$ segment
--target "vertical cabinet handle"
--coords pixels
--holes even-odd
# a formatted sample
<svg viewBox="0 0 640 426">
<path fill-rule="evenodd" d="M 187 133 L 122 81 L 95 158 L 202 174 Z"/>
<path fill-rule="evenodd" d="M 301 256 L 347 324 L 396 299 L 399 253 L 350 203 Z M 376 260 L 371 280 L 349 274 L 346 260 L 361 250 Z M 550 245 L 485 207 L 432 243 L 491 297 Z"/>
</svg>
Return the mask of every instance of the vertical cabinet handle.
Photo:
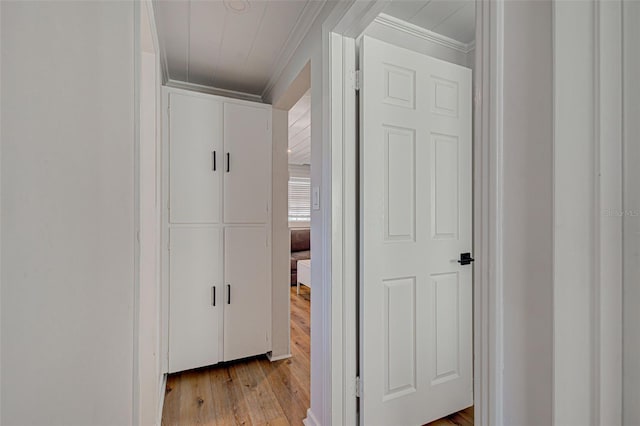
<svg viewBox="0 0 640 426">
<path fill-rule="evenodd" d="M 227 152 L 226 157 L 227 157 L 226 172 L 229 173 L 230 171 L 230 153 Z"/>
<path fill-rule="evenodd" d="M 212 286 L 212 306 L 216 307 L 216 287 L 214 286 Z"/>
<path fill-rule="evenodd" d="M 216 163 L 216 150 L 212 151 L 212 170 L 215 171 L 216 171 L 217 168 Z"/>
<path fill-rule="evenodd" d="M 227 304 L 230 304 L 231 302 L 231 288 L 230 284 L 227 284 Z"/>
</svg>

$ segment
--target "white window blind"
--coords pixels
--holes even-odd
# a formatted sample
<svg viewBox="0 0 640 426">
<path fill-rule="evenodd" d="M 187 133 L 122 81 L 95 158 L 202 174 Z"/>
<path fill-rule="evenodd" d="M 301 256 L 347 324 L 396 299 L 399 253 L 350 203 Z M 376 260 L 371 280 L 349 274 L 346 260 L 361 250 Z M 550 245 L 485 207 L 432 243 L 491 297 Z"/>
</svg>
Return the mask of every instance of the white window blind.
<svg viewBox="0 0 640 426">
<path fill-rule="evenodd" d="M 288 218 L 289 222 L 310 222 L 310 177 L 296 177 L 290 176 L 288 184 Z"/>
</svg>

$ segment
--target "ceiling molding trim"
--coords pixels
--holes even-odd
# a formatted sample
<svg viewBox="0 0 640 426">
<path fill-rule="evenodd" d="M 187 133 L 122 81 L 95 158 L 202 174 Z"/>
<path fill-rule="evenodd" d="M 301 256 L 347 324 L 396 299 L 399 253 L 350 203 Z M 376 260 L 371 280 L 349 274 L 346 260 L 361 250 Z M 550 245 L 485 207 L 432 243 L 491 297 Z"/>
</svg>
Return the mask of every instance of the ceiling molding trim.
<svg viewBox="0 0 640 426">
<path fill-rule="evenodd" d="M 209 86 L 186 82 L 169 79 L 165 85 L 169 87 L 209 94 L 220 96 L 249 101 L 263 103 L 263 98 L 259 95 L 246 93 L 232 90 L 217 88 Z"/>
<path fill-rule="evenodd" d="M 464 43 L 429 30 L 386 14 L 383 13 L 375 18 L 374 22 L 393 29 L 404 32 L 410 35 L 438 44 L 447 48 L 461 52 L 466 54 L 472 51 L 475 47 L 475 42 L 468 43 Z"/>
<path fill-rule="evenodd" d="M 473 41 L 467 44 L 469 51 L 470 52 L 475 51 L 476 47 L 476 43 L 474 39 Z"/>
<path fill-rule="evenodd" d="M 266 95 L 272 90 L 297 49 L 305 37 L 323 8 L 327 0 L 308 0 L 294 28 L 287 39 L 274 62 L 274 66 L 271 71 L 269 79 L 262 93 L 262 98 L 266 98 Z"/>
</svg>

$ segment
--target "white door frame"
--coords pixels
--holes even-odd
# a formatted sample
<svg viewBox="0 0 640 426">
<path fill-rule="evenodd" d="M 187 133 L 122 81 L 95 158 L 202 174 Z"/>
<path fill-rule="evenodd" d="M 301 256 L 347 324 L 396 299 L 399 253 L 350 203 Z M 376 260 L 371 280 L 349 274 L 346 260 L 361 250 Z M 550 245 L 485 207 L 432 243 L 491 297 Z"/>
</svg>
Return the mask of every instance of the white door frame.
<svg viewBox="0 0 640 426">
<path fill-rule="evenodd" d="M 160 185 L 161 165 L 160 160 L 162 120 L 161 109 L 161 87 L 162 81 L 161 52 L 156 25 L 154 6 L 150 0 L 144 0 L 135 6 L 134 39 L 136 54 L 136 71 L 135 92 L 137 109 L 135 120 L 136 129 L 135 162 L 135 185 L 136 197 L 135 214 L 137 239 L 136 243 L 135 262 L 136 274 L 134 282 L 134 324 L 135 342 L 134 365 L 133 424 L 146 424 L 152 418 L 155 423 L 160 425 L 164 400 L 166 376 L 163 369 L 162 342 L 164 335 L 162 331 L 161 264 L 161 210 L 159 204 L 161 193 Z M 145 99 L 141 95 L 143 74 L 149 77 L 149 69 L 142 66 L 142 57 L 145 53 L 152 55 L 154 60 L 154 95 Z M 146 128 L 148 140 L 143 140 L 141 108 L 154 108 L 154 130 Z M 142 19 L 149 25 L 150 41 L 142 35 Z M 145 370 L 143 366 L 153 362 L 152 370 L 155 377 L 150 377 L 149 370 Z M 150 159 L 143 157 L 151 153 L 156 156 Z M 151 350 L 155 353 L 155 357 L 148 359 Z M 149 324 L 154 324 L 155 330 L 149 330 Z M 153 148 L 149 143 L 152 137 L 154 144 Z M 145 301 L 151 305 L 145 309 Z M 144 261 L 149 263 L 145 269 Z M 147 228 L 143 230 L 145 220 Z M 153 274 L 149 268 L 155 269 Z M 149 333 L 154 336 L 150 340 Z M 152 302 L 146 298 L 153 298 Z"/>
<path fill-rule="evenodd" d="M 322 323 L 325 348 L 329 348 L 330 368 L 324 372 L 323 418 L 333 425 L 356 425 L 356 390 L 355 386 L 357 349 L 356 333 L 357 299 L 356 295 L 357 263 L 357 198 L 356 103 L 354 84 L 356 59 L 355 40 L 385 7 L 385 1 L 375 0 L 370 2 L 346 2 L 339 4 L 323 25 L 322 38 L 323 80 L 323 144 L 330 154 L 330 169 L 331 192 L 328 230 L 324 237 L 331 238 L 330 258 L 325 264 L 323 274 L 331 284 L 330 300 L 321 300 L 323 317 L 330 321 Z M 502 304 L 501 247 L 503 166 L 502 151 L 502 87 L 503 1 L 477 0 L 476 27 L 476 63 L 474 81 L 474 256 L 477 260 L 474 267 L 474 383 L 475 421 L 477 425 L 501 425 L 502 377 Z M 307 418 L 307 424 L 313 424 L 313 418 Z"/>
</svg>

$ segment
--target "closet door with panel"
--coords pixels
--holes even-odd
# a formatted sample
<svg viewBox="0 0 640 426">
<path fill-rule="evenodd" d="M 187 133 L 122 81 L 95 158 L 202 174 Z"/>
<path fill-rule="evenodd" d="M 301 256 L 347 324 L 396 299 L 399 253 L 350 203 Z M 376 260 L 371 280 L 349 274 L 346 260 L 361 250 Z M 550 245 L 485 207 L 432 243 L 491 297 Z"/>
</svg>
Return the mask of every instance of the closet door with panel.
<svg viewBox="0 0 640 426">
<path fill-rule="evenodd" d="M 173 227 L 170 231 L 170 245 L 169 338 L 169 372 L 175 372 L 218 363 L 221 359 L 221 351 L 223 320 L 223 300 L 224 294 L 222 280 L 222 229 L 214 226 L 191 226 L 187 227 Z"/>
<path fill-rule="evenodd" d="M 224 340 L 224 361 L 262 354 L 268 351 L 269 339 L 268 331 L 271 325 L 269 318 L 271 300 L 269 282 L 270 284 L 267 249 L 267 235 L 265 227 L 225 227 L 224 243 L 225 251 L 225 273 Z"/>
<path fill-rule="evenodd" d="M 163 283 L 167 296 L 163 312 L 167 335 L 164 349 L 168 356 L 168 372 L 172 373 L 266 353 L 271 349 L 271 254 L 269 245 L 270 231 L 271 169 L 271 108 L 267 106 L 172 88 L 165 88 L 167 106 L 163 150 L 163 237 L 166 256 L 163 261 Z"/>
<path fill-rule="evenodd" d="M 268 219 L 268 208 L 270 195 L 271 165 L 271 138 L 270 121 L 271 113 L 269 109 L 262 108 L 232 103 L 224 103 L 224 138 L 225 160 L 224 187 L 224 223 L 234 224 L 266 223 Z"/>
<path fill-rule="evenodd" d="M 169 96 L 170 119 L 169 125 L 169 218 L 171 223 L 219 223 L 221 219 L 220 203 L 222 187 L 223 150 L 222 114 L 223 104 L 218 99 L 172 92 Z"/>
</svg>

